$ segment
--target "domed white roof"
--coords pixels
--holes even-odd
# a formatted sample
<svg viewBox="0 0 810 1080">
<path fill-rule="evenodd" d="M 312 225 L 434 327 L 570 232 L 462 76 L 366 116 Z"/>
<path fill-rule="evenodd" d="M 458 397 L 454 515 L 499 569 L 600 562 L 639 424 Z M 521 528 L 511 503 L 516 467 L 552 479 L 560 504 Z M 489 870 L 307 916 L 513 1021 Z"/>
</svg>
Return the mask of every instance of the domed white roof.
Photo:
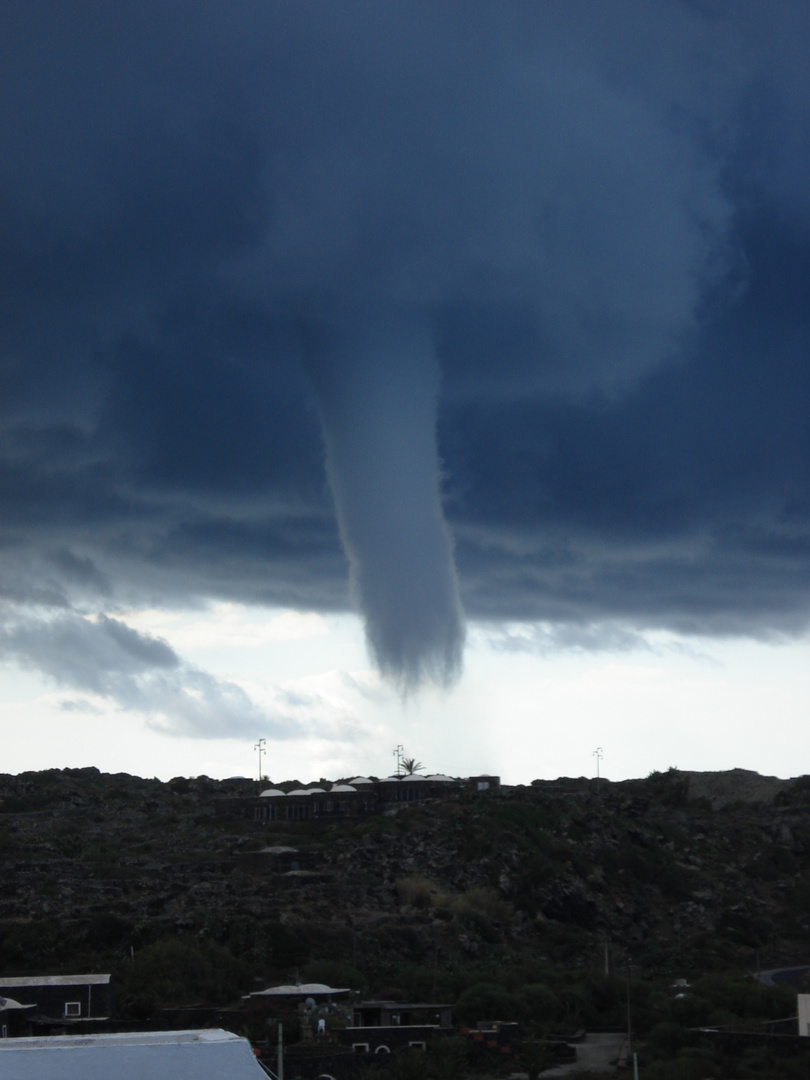
<svg viewBox="0 0 810 1080">
<path fill-rule="evenodd" d="M 279 789 L 275 789 L 271 788 L 265 790 L 260 793 L 260 797 L 272 797 L 285 796 L 285 793 Z"/>
<path fill-rule="evenodd" d="M 345 994 L 349 992 L 347 988 L 333 988 L 325 984 L 317 983 L 304 983 L 292 985 L 282 985 L 268 988 L 262 991 L 256 991 L 250 996 L 254 997 L 263 996 L 301 996 L 319 994 Z"/>
<path fill-rule="evenodd" d="M 373 782 L 369 777 L 359 776 L 354 778 L 349 782 L 353 785 L 372 784 Z"/>
<path fill-rule="evenodd" d="M 311 787 L 313 788 L 301 789 L 296 789 L 288 793 L 288 796 L 295 796 L 308 795 L 318 793 L 325 793 L 325 789 L 318 787 Z"/>
<path fill-rule="evenodd" d="M 424 781 L 431 779 L 435 779 L 435 777 L 428 777 L 415 773 L 411 774 L 408 774 L 401 778 L 403 782 Z"/>
<path fill-rule="evenodd" d="M 454 778 L 451 777 L 444 774 L 433 774 L 424 778 L 432 781 L 447 782 L 454 782 Z"/>
<path fill-rule="evenodd" d="M 332 792 L 356 792 L 356 788 L 350 784 L 333 784 L 330 790 Z"/>
</svg>

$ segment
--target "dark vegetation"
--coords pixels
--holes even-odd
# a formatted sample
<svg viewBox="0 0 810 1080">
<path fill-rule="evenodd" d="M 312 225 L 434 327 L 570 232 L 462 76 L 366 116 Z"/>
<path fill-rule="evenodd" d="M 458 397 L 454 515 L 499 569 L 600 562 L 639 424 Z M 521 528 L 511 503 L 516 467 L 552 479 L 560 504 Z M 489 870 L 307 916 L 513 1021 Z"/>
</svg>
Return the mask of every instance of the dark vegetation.
<svg viewBox="0 0 810 1080">
<path fill-rule="evenodd" d="M 526 1069 L 539 1066 L 548 1035 L 626 1027 L 628 972 L 633 1025 L 642 1047 L 643 1076 L 656 1080 L 733 1076 L 806 1077 L 808 1057 L 786 1055 L 762 1070 L 762 1046 L 734 1050 L 707 1043 L 692 1029 L 712 1024 L 733 1031 L 766 1031 L 768 1022 L 796 1014 L 795 988 L 766 988 L 751 977 L 752 970 L 810 963 L 810 780 L 740 790 L 725 784 L 720 798 L 698 777 L 673 771 L 621 784 L 566 779 L 490 794 L 459 794 L 424 807 L 335 824 L 256 824 L 227 812 L 255 790 L 250 782 L 177 779 L 169 782 L 67 769 L 0 777 L 0 971 L 3 975 L 112 971 L 118 1018 L 159 1023 L 163 1007 L 239 1006 L 241 995 L 276 982 L 321 981 L 368 995 L 457 1002 L 456 1022 L 473 1025 L 481 1019 L 520 1020 L 525 1036 Z M 436 1076 L 464 1075 L 450 1049 L 425 1057 Z M 292 844 L 299 850 L 297 869 L 281 866 L 263 847 Z M 407 1078 L 407 1054 L 384 1074 Z M 675 979 L 690 983 L 677 997 Z"/>
</svg>

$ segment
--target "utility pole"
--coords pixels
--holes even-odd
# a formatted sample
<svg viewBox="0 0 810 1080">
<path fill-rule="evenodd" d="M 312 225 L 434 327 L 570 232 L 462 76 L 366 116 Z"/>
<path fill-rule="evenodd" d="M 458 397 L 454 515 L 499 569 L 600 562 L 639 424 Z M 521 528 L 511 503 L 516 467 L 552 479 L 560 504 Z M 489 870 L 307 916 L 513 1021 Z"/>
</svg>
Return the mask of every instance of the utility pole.
<svg viewBox="0 0 810 1080">
<path fill-rule="evenodd" d="M 600 765 L 603 755 L 603 751 L 602 747 L 596 747 L 598 748 L 592 753 L 596 760 L 597 776 L 597 794 L 600 790 Z"/>
<path fill-rule="evenodd" d="M 266 753 L 265 745 L 266 741 L 264 738 L 260 738 L 254 746 L 254 750 L 258 752 L 259 763 L 258 768 L 258 779 L 259 793 L 261 793 L 262 781 L 262 755 Z"/>
<path fill-rule="evenodd" d="M 680 963 L 682 952 L 681 927 L 681 917 L 680 910 L 681 906 L 679 902 L 676 905 L 676 924 L 677 936 L 678 958 Z"/>
<path fill-rule="evenodd" d="M 394 750 L 393 753 L 396 758 L 397 765 L 396 770 L 396 775 L 399 776 L 401 775 L 401 768 L 402 754 L 404 750 L 404 746 L 402 744 L 398 744 Z"/>
<path fill-rule="evenodd" d="M 631 1015 L 631 976 L 632 962 L 628 959 L 626 971 L 626 997 L 628 1044 L 628 1059 L 633 1052 L 632 1016 Z"/>
</svg>

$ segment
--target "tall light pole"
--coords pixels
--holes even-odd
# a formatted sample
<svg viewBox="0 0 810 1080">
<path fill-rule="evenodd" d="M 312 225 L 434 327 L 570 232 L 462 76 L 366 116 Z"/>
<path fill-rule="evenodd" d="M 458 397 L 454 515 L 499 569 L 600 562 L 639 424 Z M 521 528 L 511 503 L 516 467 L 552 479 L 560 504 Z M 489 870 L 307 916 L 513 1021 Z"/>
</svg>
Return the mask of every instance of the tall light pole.
<svg viewBox="0 0 810 1080">
<path fill-rule="evenodd" d="M 394 750 L 393 753 L 396 758 L 397 763 L 396 774 L 398 777 L 401 773 L 401 764 L 402 752 L 404 751 L 404 747 L 402 744 L 398 744 Z"/>
<path fill-rule="evenodd" d="M 254 746 L 254 750 L 258 752 L 259 763 L 258 770 L 258 778 L 259 792 L 261 792 L 262 780 L 262 755 L 266 753 L 265 745 L 266 741 L 264 738 L 260 738 Z"/>
<path fill-rule="evenodd" d="M 602 747 L 596 747 L 598 748 L 592 753 L 596 760 L 597 776 L 597 794 L 600 790 L 600 765 L 603 755 L 603 751 Z"/>
<path fill-rule="evenodd" d="M 628 957 L 626 971 L 626 991 L 627 1029 L 628 1059 L 632 1057 L 634 1068 L 634 1076 L 638 1077 L 637 1055 L 633 1047 L 633 1034 L 631 1004 L 631 974 L 633 965 L 631 960 Z"/>
</svg>

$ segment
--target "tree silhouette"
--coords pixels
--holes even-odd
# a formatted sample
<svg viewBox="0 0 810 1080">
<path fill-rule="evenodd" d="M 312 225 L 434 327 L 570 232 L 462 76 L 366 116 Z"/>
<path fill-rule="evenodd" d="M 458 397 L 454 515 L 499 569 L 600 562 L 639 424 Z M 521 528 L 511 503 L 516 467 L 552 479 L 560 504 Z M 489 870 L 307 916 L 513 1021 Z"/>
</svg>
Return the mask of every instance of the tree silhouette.
<svg viewBox="0 0 810 1080">
<path fill-rule="evenodd" d="M 407 775 L 411 775 L 420 771 L 424 768 L 423 764 L 414 758 L 401 758 L 401 765 Z"/>
</svg>

